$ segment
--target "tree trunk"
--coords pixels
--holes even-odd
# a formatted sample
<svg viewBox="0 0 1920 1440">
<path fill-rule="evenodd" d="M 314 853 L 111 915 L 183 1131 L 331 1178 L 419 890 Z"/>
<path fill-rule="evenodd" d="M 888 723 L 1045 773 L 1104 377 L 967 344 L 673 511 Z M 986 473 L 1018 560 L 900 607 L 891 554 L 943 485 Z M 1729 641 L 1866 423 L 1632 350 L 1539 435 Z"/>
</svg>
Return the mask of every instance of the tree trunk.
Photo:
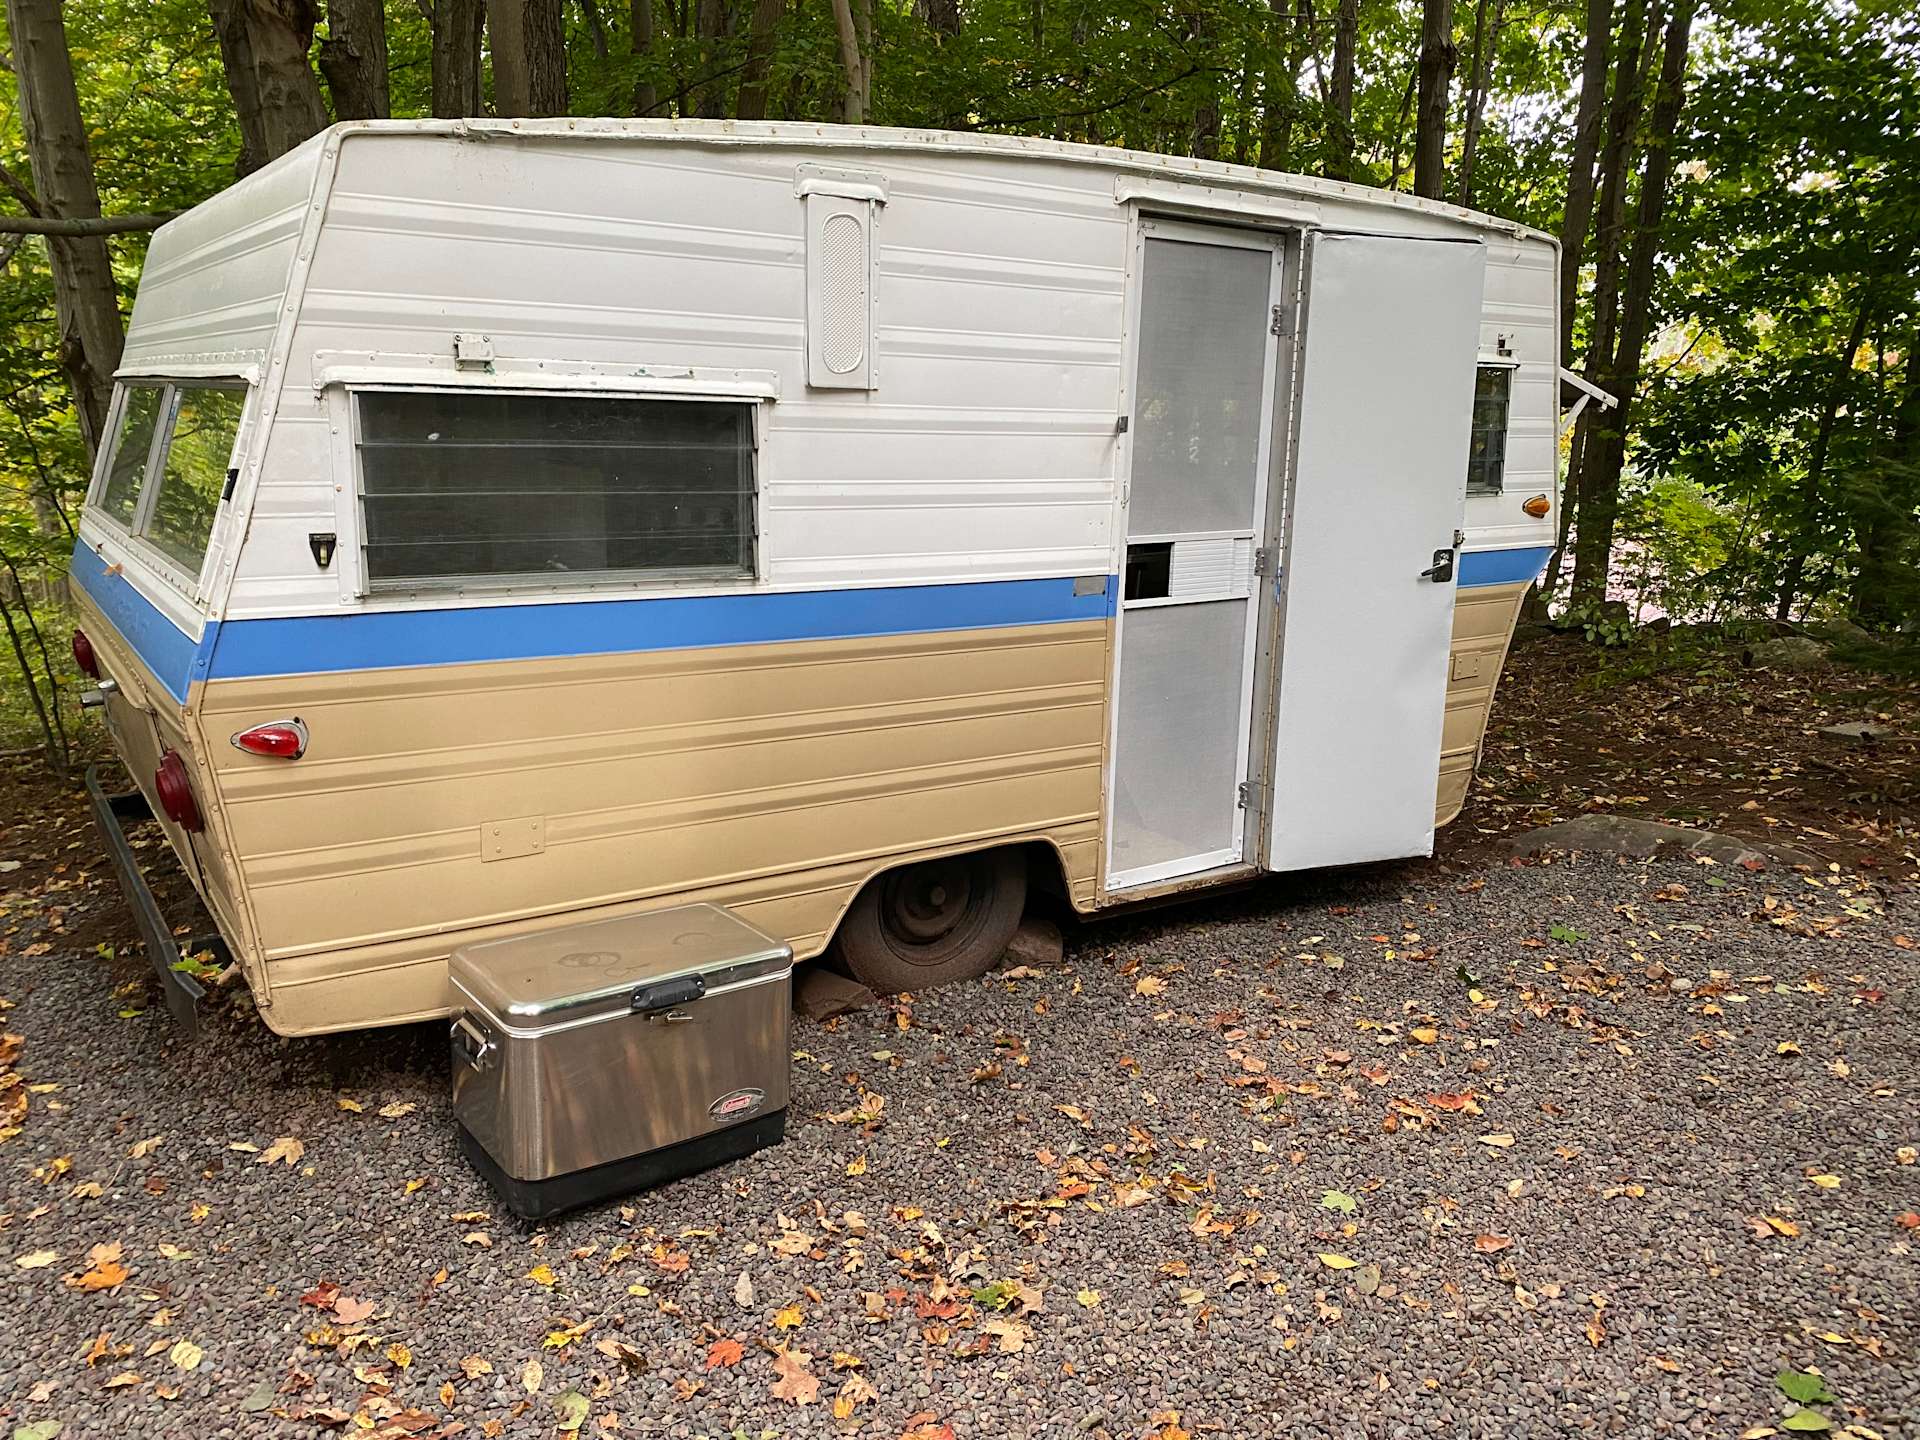
<svg viewBox="0 0 1920 1440">
<path fill-rule="evenodd" d="M 654 14 L 652 0 L 631 0 L 629 8 L 631 54 L 643 64 L 650 62 L 654 40 Z M 636 80 L 632 100 L 632 109 L 635 116 L 647 116 L 658 107 L 657 87 L 649 77 Z"/>
<path fill-rule="evenodd" d="M 1835 359 L 1833 380 L 1820 413 L 1805 472 L 1800 484 L 1801 537 L 1785 563 L 1776 599 L 1775 618 L 1780 621 L 1789 620 L 1800 589 L 1808 556 L 1805 535 L 1817 518 L 1833 434 L 1846 396 L 1846 385 L 1857 353 L 1863 341 L 1872 315 L 1872 302 L 1863 294 L 1841 352 Z"/>
<path fill-rule="evenodd" d="M 1898 592 L 1904 588 L 1910 598 L 1920 559 L 1915 553 L 1915 531 L 1909 489 L 1907 505 L 1900 506 L 1889 497 L 1879 496 L 1860 530 L 1858 567 L 1850 606 L 1855 621 L 1868 629 L 1893 628 L 1904 609 Z M 1890 432 L 1875 457 L 1882 474 L 1894 469 L 1920 476 L 1920 362 L 1916 362 L 1916 344 L 1920 344 L 1920 328 L 1916 328 L 1905 349 L 1903 393 L 1890 415 Z M 1884 339 L 1877 349 L 1885 356 Z"/>
<path fill-rule="evenodd" d="M 1452 39 L 1453 0 L 1423 0 L 1414 162 L 1414 193 L 1439 200 L 1444 195 L 1446 127 L 1452 77 L 1457 61 L 1457 49 Z"/>
<path fill-rule="evenodd" d="M 785 0 L 755 0 L 749 31 L 747 53 L 736 104 L 736 116 L 743 120 L 761 120 L 766 118 L 768 98 L 768 77 L 776 50 L 777 28 L 785 7 Z"/>
<path fill-rule="evenodd" d="M 961 19 L 959 0 L 915 0 L 915 13 L 933 31 L 937 44 L 960 33 Z"/>
<path fill-rule="evenodd" d="M 1646 0 L 1625 0 L 1620 45 L 1615 61 L 1613 87 L 1606 118 L 1606 144 L 1598 168 L 1598 219 L 1594 240 L 1596 274 L 1585 374 L 1604 387 L 1613 361 L 1622 256 L 1621 239 L 1632 137 L 1644 105 L 1642 52 L 1647 33 Z M 1598 428 L 1619 417 L 1618 410 L 1604 417 L 1599 406 L 1589 405 L 1578 420 L 1569 449 L 1565 488 L 1560 513 L 1558 544 L 1541 587 L 1549 595 L 1567 561 L 1567 541 L 1579 520 L 1592 437 Z"/>
<path fill-rule="evenodd" d="M 1463 208 L 1471 208 L 1473 199 L 1472 178 L 1485 109 L 1490 89 L 1494 60 L 1505 18 L 1505 0 L 1492 0 L 1494 10 L 1490 27 L 1487 22 L 1487 0 L 1479 0 L 1476 13 L 1469 91 L 1463 127 L 1462 154 L 1458 184 L 1459 202 Z"/>
<path fill-rule="evenodd" d="M 432 114 L 437 118 L 466 118 L 482 113 L 481 72 L 481 43 L 486 18 L 482 0 L 435 0 L 432 23 Z"/>
<path fill-rule="evenodd" d="M 1290 163 L 1293 124 L 1298 105 L 1299 72 L 1305 47 L 1303 19 L 1292 14 L 1292 0 L 1269 0 L 1270 45 L 1281 57 L 1279 65 L 1268 68 L 1262 103 L 1262 124 L 1259 161 L 1260 168 L 1285 171 Z M 1286 30 L 1285 43 L 1281 42 L 1280 31 L 1283 25 Z"/>
<path fill-rule="evenodd" d="M 1620 401 L 1583 462 L 1581 510 L 1572 589 L 1575 604 L 1605 599 L 1629 424 L 1649 330 L 1666 198 L 1672 174 L 1674 140 L 1684 102 L 1686 63 L 1696 0 L 1679 0 L 1666 30 L 1657 93 L 1648 130 L 1615 355 L 1608 374 L 1610 390 Z"/>
<path fill-rule="evenodd" d="M 1405 167 L 1402 163 L 1402 144 L 1414 102 L 1420 66 L 1416 63 L 1408 72 L 1407 81 L 1397 113 L 1391 144 L 1389 189 L 1398 189 Z"/>
<path fill-rule="evenodd" d="M 227 85 L 239 118 L 244 143 L 235 168 L 243 176 L 299 145 L 330 123 L 310 57 L 318 14 L 314 0 L 208 0 L 209 13 L 221 46 Z"/>
<path fill-rule="evenodd" d="M 1559 364 L 1571 369 L 1575 362 L 1573 339 L 1578 283 L 1592 211 L 1596 184 L 1595 166 L 1598 155 L 1606 98 L 1614 0 L 1587 0 L 1587 26 L 1566 203 L 1560 232 L 1561 254 L 1559 281 Z"/>
<path fill-rule="evenodd" d="M 95 219 L 101 214 L 87 131 L 77 95 L 60 0 L 6 0 L 17 91 L 39 205 L 54 219 Z M 103 237 L 48 237 L 54 287 L 59 359 L 72 389 L 79 427 L 90 458 L 102 442 L 114 371 L 120 362 L 124 338 L 109 250 Z"/>
<path fill-rule="evenodd" d="M 725 0 L 697 0 L 695 27 L 698 55 L 696 80 L 691 93 L 693 113 L 704 118 L 722 118 L 727 112 L 726 43 L 728 14 Z"/>
<path fill-rule="evenodd" d="M 860 47 L 860 32 L 852 9 L 852 0 L 832 0 L 832 8 L 838 36 L 839 52 L 845 84 L 843 100 L 842 116 L 844 123 L 856 125 L 864 123 L 867 100 L 864 83 L 865 70 Z"/>
<path fill-rule="evenodd" d="M 326 10 L 328 35 L 319 46 L 318 63 L 332 100 L 335 117 L 340 120 L 389 118 L 390 110 L 387 38 L 383 0 L 327 0 Z"/>
<path fill-rule="evenodd" d="M 487 0 L 486 19 L 492 68 L 494 112 L 500 116 L 563 116 L 569 109 L 564 24 L 564 0 Z"/>
<path fill-rule="evenodd" d="M 1345 181 L 1353 180 L 1355 140 L 1352 117 L 1355 82 L 1355 64 L 1359 18 L 1359 0 L 1339 0 L 1336 16 L 1331 80 L 1329 89 L 1328 154 L 1325 172 L 1329 178 Z"/>
</svg>

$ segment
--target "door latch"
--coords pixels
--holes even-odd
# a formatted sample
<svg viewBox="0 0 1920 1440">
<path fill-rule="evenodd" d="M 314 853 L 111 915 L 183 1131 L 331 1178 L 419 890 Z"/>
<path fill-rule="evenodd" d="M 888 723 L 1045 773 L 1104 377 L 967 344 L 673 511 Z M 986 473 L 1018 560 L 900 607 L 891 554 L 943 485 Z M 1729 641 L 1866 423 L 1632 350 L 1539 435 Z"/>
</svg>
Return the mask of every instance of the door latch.
<svg viewBox="0 0 1920 1440">
<path fill-rule="evenodd" d="M 1443 548 L 1433 551 L 1433 564 L 1427 569 L 1422 571 L 1420 577 L 1438 583 L 1445 583 L 1453 579 L 1455 564 L 1455 551 L 1451 548 Z"/>
</svg>

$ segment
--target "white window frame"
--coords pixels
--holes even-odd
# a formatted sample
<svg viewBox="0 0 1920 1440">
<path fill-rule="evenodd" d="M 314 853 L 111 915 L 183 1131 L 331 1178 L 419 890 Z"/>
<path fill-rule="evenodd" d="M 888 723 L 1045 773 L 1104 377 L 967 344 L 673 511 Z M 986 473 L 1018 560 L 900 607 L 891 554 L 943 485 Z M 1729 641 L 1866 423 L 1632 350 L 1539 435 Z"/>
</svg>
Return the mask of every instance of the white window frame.
<svg viewBox="0 0 1920 1440">
<path fill-rule="evenodd" d="M 345 440 L 335 451 L 346 471 L 338 485 L 336 565 L 340 568 L 343 594 L 361 602 L 419 598 L 543 596 L 669 592 L 697 588 L 721 591 L 753 588 L 764 579 L 764 448 L 768 405 L 778 392 L 771 380 L 736 371 L 724 384 L 710 379 L 704 387 L 691 371 L 661 376 L 659 385 L 608 384 L 604 375 L 549 375 L 532 384 L 525 375 L 383 375 L 356 369 L 323 372 L 319 384 L 331 392 L 333 427 Z M 587 572 L 554 580 L 535 580 L 522 575 L 491 577 L 482 575 L 374 582 L 366 560 L 366 518 L 359 396 L 365 393 L 423 393 L 490 394 L 723 404 L 748 408 L 752 511 L 749 566 L 743 571 L 704 569 Z"/>
<path fill-rule="evenodd" d="M 88 519 L 105 527 L 141 564 L 190 601 L 202 600 L 204 583 L 218 557 L 216 536 L 233 493 L 240 456 L 244 453 L 259 403 L 259 387 L 254 378 L 233 371 L 217 374 L 117 375 L 105 430 L 109 443 L 102 447 L 82 510 Z M 226 466 L 226 478 L 209 527 L 200 568 L 191 574 L 145 534 L 157 501 L 179 406 L 180 388 L 243 390 L 245 397 Z M 101 506 L 129 389 L 135 386 L 162 390 L 161 412 L 157 417 L 131 522 L 124 522 Z"/>
</svg>

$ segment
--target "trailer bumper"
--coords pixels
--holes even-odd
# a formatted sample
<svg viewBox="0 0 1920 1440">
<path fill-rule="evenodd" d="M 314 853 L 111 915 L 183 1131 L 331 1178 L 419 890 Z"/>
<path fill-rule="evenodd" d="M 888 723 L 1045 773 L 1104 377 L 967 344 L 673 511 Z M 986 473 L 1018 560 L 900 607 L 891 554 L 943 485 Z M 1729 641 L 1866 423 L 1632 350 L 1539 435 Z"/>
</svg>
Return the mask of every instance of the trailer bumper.
<svg viewBox="0 0 1920 1440">
<path fill-rule="evenodd" d="M 191 1040 L 199 1031 L 199 1003 L 205 994 L 204 988 L 193 976 L 172 967 L 181 952 L 138 864 L 124 827 L 152 817 L 148 801 L 139 791 L 109 796 L 101 789 L 96 766 L 88 766 L 85 781 L 93 815 L 121 890 L 127 901 L 171 1016 Z"/>
</svg>

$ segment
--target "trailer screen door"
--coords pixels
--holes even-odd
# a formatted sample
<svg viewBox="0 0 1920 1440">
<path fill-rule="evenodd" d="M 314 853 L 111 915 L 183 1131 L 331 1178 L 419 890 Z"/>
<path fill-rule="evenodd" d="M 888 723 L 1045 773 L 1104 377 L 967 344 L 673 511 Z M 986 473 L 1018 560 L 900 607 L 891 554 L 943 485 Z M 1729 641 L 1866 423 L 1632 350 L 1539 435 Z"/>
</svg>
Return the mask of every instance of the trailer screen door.
<svg viewBox="0 0 1920 1440">
<path fill-rule="evenodd" d="M 1279 242 L 1272 237 L 1154 221 L 1142 227 L 1137 351 L 1130 421 L 1132 433 L 1111 783 L 1109 888 L 1124 889 L 1233 864 L 1242 859 L 1244 826 L 1237 791 L 1248 770 L 1255 625 L 1253 563 L 1265 506 L 1277 345 L 1270 328 L 1271 306 L 1279 300 L 1282 260 Z"/>
<path fill-rule="evenodd" d="M 1284 870 L 1427 854 L 1431 851 L 1455 593 L 1454 572 L 1463 513 L 1485 263 L 1481 244 L 1323 233 L 1310 239 L 1297 449 L 1281 577 L 1283 603 L 1267 865 Z"/>
</svg>

